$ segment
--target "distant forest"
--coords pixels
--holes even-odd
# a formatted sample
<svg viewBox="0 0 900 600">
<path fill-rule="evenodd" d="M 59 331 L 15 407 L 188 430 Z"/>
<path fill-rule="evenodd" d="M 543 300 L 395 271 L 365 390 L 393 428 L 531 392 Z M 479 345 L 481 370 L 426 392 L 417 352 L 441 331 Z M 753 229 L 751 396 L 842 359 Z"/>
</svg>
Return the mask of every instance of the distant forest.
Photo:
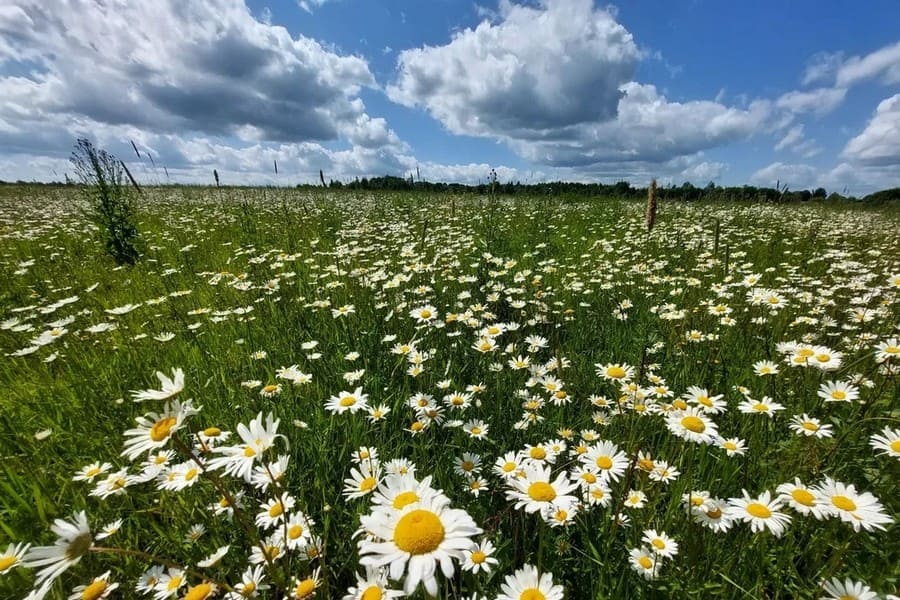
<svg viewBox="0 0 900 600">
<path fill-rule="evenodd" d="M 449 183 L 424 181 L 387 175 L 379 177 L 359 178 L 346 182 L 333 179 L 326 183 L 323 175 L 319 185 L 297 184 L 298 189 L 316 189 L 374 191 L 423 191 L 431 193 L 446 193 L 487 195 L 491 194 L 511 196 L 518 195 L 543 196 L 646 198 L 647 187 L 635 187 L 624 181 L 609 184 L 569 182 L 561 181 L 536 183 L 506 182 L 497 181 L 475 184 Z M 711 182 L 703 188 L 687 182 L 680 185 L 659 186 L 660 198 L 666 200 L 693 201 L 707 200 L 765 202 L 780 203 L 818 201 L 838 202 L 843 201 L 877 204 L 900 202 L 900 187 L 878 191 L 860 198 L 829 192 L 824 188 L 793 190 L 786 184 L 776 183 L 776 187 L 738 186 L 723 187 Z M 0 180 L 0 185 L 38 185 L 53 186 L 78 185 L 69 180 L 65 182 L 42 183 L 21 181 L 9 182 Z M 195 187 L 182 184 L 170 184 L 174 187 Z M 229 187 L 263 187 L 238 185 Z"/>
</svg>

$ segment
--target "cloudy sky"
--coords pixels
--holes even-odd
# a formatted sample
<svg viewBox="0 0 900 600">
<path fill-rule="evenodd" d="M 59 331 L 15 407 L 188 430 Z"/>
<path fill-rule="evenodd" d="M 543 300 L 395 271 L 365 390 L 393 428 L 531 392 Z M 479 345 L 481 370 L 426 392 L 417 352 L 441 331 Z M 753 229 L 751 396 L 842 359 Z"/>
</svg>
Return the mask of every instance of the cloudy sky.
<svg viewBox="0 0 900 600">
<path fill-rule="evenodd" d="M 816 0 L 725 2 L 717 0 L 637 0 L 610 5 L 583 0 L 224 0 L 8 0 L 0 6 L 0 180 L 62 180 L 74 140 L 84 134 L 127 161 L 144 182 L 209 182 L 215 167 L 226 184 L 315 182 L 321 168 L 329 179 L 418 172 L 427 180 L 478 182 L 494 167 L 502 180 L 648 181 L 772 185 L 778 180 L 794 189 L 817 186 L 858 194 L 900 184 L 900 5 L 894 0 L 870 0 L 852 5 Z M 134 155 L 132 140 L 145 158 Z"/>
</svg>

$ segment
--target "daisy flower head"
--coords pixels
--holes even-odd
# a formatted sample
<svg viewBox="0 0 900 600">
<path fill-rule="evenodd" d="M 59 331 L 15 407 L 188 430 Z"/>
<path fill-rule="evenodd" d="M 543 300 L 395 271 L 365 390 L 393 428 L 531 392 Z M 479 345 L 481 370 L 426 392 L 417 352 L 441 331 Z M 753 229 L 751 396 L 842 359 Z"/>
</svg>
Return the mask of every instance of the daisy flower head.
<svg viewBox="0 0 900 600">
<path fill-rule="evenodd" d="M 764 396 L 761 400 L 755 400 L 749 397 L 738 405 L 738 409 L 745 414 L 763 414 L 771 418 L 776 412 L 784 409 L 784 406 L 773 401 L 768 396 Z"/>
<path fill-rule="evenodd" d="M 862 529 L 868 531 L 885 529 L 884 525 L 892 523 L 893 519 L 884 512 L 884 508 L 876 497 L 868 492 L 857 492 L 854 485 L 842 483 L 827 477 L 815 489 L 827 515 L 831 517 L 837 517 L 851 525 L 856 532 Z"/>
<path fill-rule="evenodd" d="M 132 396 L 134 402 L 140 402 L 150 400 L 166 400 L 171 398 L 183 391 L 185 383 L 184 371 L 180 368 L 173 368 L 171 379 L 162 372 L 158 371 L 155 373 L 160 383 L 161 389 L 157 390 L 132 390 Z"/>
<path fill-rule="evenodd" d="M 875 352 L 875 361 L 880 364 L 889 361 L 900 361 L 900 341 L 896 338 L 891 338 L 876 345 Z"/>
<path fill-rule="evenodd" d="M 93 538 L 87 520 L 86 512 L 82 511 L 75 514 L 72 521 L 56 519 L 50 530 L 58 537 L 53 546 L 39 546 L 30 548 L 26 553 L 22 561 L 22 565 L 29 568 L 42 567 L 36 576 L 36 583 L 39 584 L 53 580 L 70 567 L 78 563 L 83 556 L 88 553 L 93 544 Z"/>
<path fill-rule="evenodd" d="M 421 583 L 430 595 L 437 595 L 438 586 L 435 572 L 439 564 L 444 577 L 451 578 L 455 572 L 454 562 L 464 561 L 464 551 L 473 547 L 473 537 L 483 532 L 465 510 L 451 508 L 441 500 L 431 499 L 426 501 L 408 505 L 402 511 L 375 509 L 372 513 L 360 517 L 361 527 L 373 535 L 374 539 L 362 539 L 359 544 L 360 564 L 366 567 L 388 567 L 391 579 L 398 580 L 404 577 L 404 590 L 410 595 Z"/>
<path fill-rule="evenodd" d="M 695 405 L 704 412 L 715 414 L 725 412 L 727 407 L 722 394 L 714 395 L 709 393 L 707 389 L 691 386 L 682 397 L 685 400 Z"/>
<path fill-rule="evenodd" d="M 694 521 L 702 526 L 707 528 L 717 533 L 723 533 L 728 531 L 734 525 L 734 516 L 728 504 L 724 501 L 714 498 L 709 498 L 704 504 L 698 507 L 692 507 L 691 513 Z"/>
<path fill-rule="evenodd" d="M 728 457 L 735 456 L 735 455 L 740 456 L 744 455 L 746 451 L 746 442 L 739 438 L 720 438 L 718 441 L 718 447 L 725 450 Z"/>
<path fill-rule="evenodd" d="M 681 411 L 674 411 L 668 414 L 666 422 L 668 429 L 675 435 L 691 442 L 703 444 L 713 444 L 718 437 L 717 425 L 699 408 L 694 407 Z"/>
<path fill-rule="evenodd" d="M 651 580 L 657 576 L 660 564 L 655 554 L 646 547 L 634 548 L 629 550 L 629 557 L 632 568 L 646 579 Z"/>
<path fill-rule="evenodd" d="M 257 515 L 255 520 L 257 526 L 263 529 L 268 529 L 276 526 L 287 518 L 287 514 L 292 510 L 296 502 L 292 496 L 285 492 L 278 497 L 268 500 L 260 505 L 260 511 Z"/>
<path fill-rule="evenodd" d="M 843 381 L 828 381 L 821 384 L 817 393 L 817 396 L 827 402 L 852 402 L 858 400 L 860 395 L 859 388 L 849 382 Z"/>
<path fill-rule="evenodd" d="M 489 428 L 489 425 L 481 420 L 471 420 L 463 424 L 462 429 L 471 437 L 477 439 L 486 439 Z"/>
<path fill-rule="evenodd" d="M 648 529 L 643 532 L 642 540 L 651 551 L 661 557 L 668 558 L 673 558 L 678 552 L 678 544 L 664 532 L 658 532 L 654 529 Z"/>
<path fill-rule="evenodd" d="M 344 490 L 344 498 L 351 499 L 361 498 L 372 493 L 376 488 L 381 477 L 381 471 L 380 464 L 376 461 L 368 461 L 360 464 L 358 468 L 351 468 L 350 477 L 344 480 L 345 485 Z"/>
<path fill-rule="evenodd" d="M 585 464 L 594 466 L 598 469 L 603 481 L 617 481 L 625 471 L 629 464 L 629 461 L 626 454 L 617 447 L 613 442 L 601 440 L 591 445 L 586 453 L 580 455 L 579 459 Z"/>
<path fill-rule="evenodd" d="M 424 501 L 428 502 L 436 498 L 449 505 L 449 499 L 431 486 L 432 476 L 427 476 L 420 481 L 415 478 L 413 474 L 409 473 L 400 474 L 390 473 L 379 483 L 371 498 L 373 506 L 401 511 L 410 505 Z"/>
<path fill-rule="evenodd" d="M 362 409 L 368 409 L 367 399 L 368 401 L 368 396 L 362 392 L 362 387 L 358 387 L 352 392 L 342 391 L 336 396 L 332 396 L 325 404 L 325 409 L 333 414 L 343 414 L 348 411 L 353 414 Z"/>
<path fill-rule="evenodd" d="M 617 383 L 628 382 L 634 377 L 634 367 L 626 364 L 615 363 L 599 364 L 595 364 L 597 376 L 605 380 Z"/>
<path fill-rule="evenodd" d="M 83 481 L 92 482 L 94 478 L 107 472 L 113 466 L 109 463 L 105 463 L 96 462 L 83 467 L 79 470 L 72 479 L 75 481 Z"/>
<path fill-rule="evenodd" d="M 900 429 L 892 429 L 886 426 L 879 434 L 874 434 L 870 439 L 870 446 L 877 451 L 879 455 L 886 455 L 895 458 L 900 458 Z"/>
<path fill-rule="evenodd" d="M 820 520 L 826 517 L 826 511 L 820 500 L 815 489 L 802 483 L 799 478 L 795 478 L 793 483 L 786 483 L 780 484 L 775 490 L 779 494 L 778 499 L 795 511 L 803 515 L 811 515 Z"/>
<path fill-rule="evenodd" d="M 779 511 L 782 504 L 778 498 L 772 499 L 770 491 L 766 491 L 756 498 L 751 497 L 745 489 L 742 498 L 730 498 L 729 504 L 734 519 L 749 523 L 753 532 L 759 532 L 767 529 L 776 537 L 781 537 L 791 519 L 788 515 Z"/>
<path fill-rule="evenodd" d="M 486 573 L 490 573 L 494 566 L 499 564 L 499 560 L 493 556 L 495 549 L 494 545 L 487 539 L 482 539 L 480 543 L 469 550 L 464 551 L 464 561 L 462 565 L 462 570 L 476 573 L 483 571 Z"/>
<path fill-rule="evenodd" d="M 843 582 L 837 578 L 832 578 L 831 580 L 823 582 L 822 585 L 825 595 L 820 597 L 824 600 L 877 600 L 878 594 L 862 582 L 853 581 L 851 578 L 845 578 Z"/>
<path fill-rule="evenodd" d="M 126 440 L 121 454 L 132 461 L 143 454 L 166 445 L 173 434 L 181 428 L 186 418 L 199 412 L 200 408 L 194 408 L 189 399 L 183 404 L 176 399 L 167 404 L 161 413 L 151 412 L 135 419 L 139 427 L 124 431 Z"/>
<path fill-rule="evenodd" d="M 310 576 L 303 578 L 295 577 L 291 587 L 291 598 L 295 600 L 307 600 L 315 597 L 318 589 L 322 584 L 319 574 L 321 570 L 317 568 Z"/>
<path fill-rule="evenodd" d="M 559 503 L 564 502 L 575 503 L 576 497 L 570 494 L 577 487 L 577 483 L 572 483 L 564 472 L 557 475 L 556 480 L 552 479 L 550 467 L 538 465 L 527 465 L 524 469 L 523 477 L 507 480 L 508 489 L 506 495 L 508 500 L 515 501 L 515 509 L 522 509 L 529 514 L 537 512 L 554 502 Z"/>
<path fill-rule="evenodd" d="M 241 600 L 245 598 L 258 597 L 260 592 L 268 590 L 269 586 L 264 581 L 264 565 L 248 566 L 241 576 L 241 581 L 233 586 L 235 590 L 226 596 L 227 600 Z"/>
<path fill-rule="evenodd" d="M 827 424 L 823 425 L 819 419 L 810 416 L 806 413 L 792 417 L 789 427 L 795 434 L 807 437 L 825 438 L 833 436 L 832 426 Z"/>
<path fill-rule="evenodd" d="M 774 376 L 779 372 L 777 363 L 767 360 L 761 360 L 763 361 L 758 361 L 753 365 L 754 373 L 760 376 Z"/>
<path fill-rule="evenodd" d="M 367 568 L 365 576 L 356 573 L 356 585 L 350 587 L 341 600 L 388 600 L 405 596 L 403 591 L 393 590 L 388 587 L 388 580 L 384 569 L 377 569 Z"/>
<path fill-rule="evenodd" d="M 501 592 L 495 600 L 562 600 L 564 596 L 564 588 L 560 585 L 554 585 L 552 573 L 540 573 L 535 566 L 527 564 L 512 574 L 506 576 L 501 586 Z"/>
<path fill-rule="evenodd" d="M 90 583 L 83 585 L 76 586 L 68 600 L 82 600 L 86 599 L 95 600 L 100 600 L 108 597 L 113 591 L 119 587 L 119 583 L 109 583 L 110 572 L 109 570 L 103 574 L 92 579 Z"/>
<path fill-rule="evenodd" d="M 22 560 L 31 545 L 23 543 L 16 544 L 10 543 L 4 553 L 0 553 L 0 575 L 5 574 L 14 568 L 20 565 Z"/>
</svg>

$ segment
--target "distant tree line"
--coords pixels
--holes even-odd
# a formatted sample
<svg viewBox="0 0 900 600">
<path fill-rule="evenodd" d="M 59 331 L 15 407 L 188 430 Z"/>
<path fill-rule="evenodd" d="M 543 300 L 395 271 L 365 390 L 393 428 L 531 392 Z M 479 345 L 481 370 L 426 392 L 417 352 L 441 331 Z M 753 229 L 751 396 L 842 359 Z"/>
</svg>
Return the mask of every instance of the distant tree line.
<svg viewBox="0 0 900 600">
<path fill-rule="evenodd" d="M 422 191 L 433 193 L 520 195 L 531 195 L 583 197 L 606 197 L 646 199 L 647 187 L 635 187 L 623 180 L 612 184 L 568 182 L 563 181 L 532 183 L 490 181 L 474 184 L 432 182 L 387 175 L 382 177 L 360 178 L 347 182 L 332 179 L 324 184 L 325 188 L 335 190 L 343 189 L 365 191 Z M 846 196 L 836 192 L 829 193 L 822 187 L 811 190 L 792 190 L 778 182 L 775 187 L 739 186 L 718 186 L 713 181 L 704 187 L 698 187 L 689 182 L 679 185 L 659 186 L 659 196 L 661 200 L 688 201 L 712 200 L 723 201 L 743 201 L 781 203 L 816 201 L 860 201 L 872 204 L 900 202 L 900 188 L 893 188 L 879 191 L 860 198 L 851 195 Z M 0 180 L 0 185 L 39 185 L 58 186 L 62 183 L 8 182 Z M 323 189 L 323 185 L 299 184 L 298 189 Z M 67 185 L 74 185 L 73 180 L 68 180 Z"/>
<path fill-rule="evenodd" d="M 465 193 L 481 195 L 493 193 L 504 195 L 533 195 L 589 197 L 646 198 L 647 187 L 633 187 L 629 182 L 622 181 L 611 184 L 569 182 L 561 181 L 524 184 L 520 182 L 464 184 L 421 181 L 389 175 L 384 177 L 358 178 L 346 183 L 332 179 L 327 184 L 328 189 L 341 189 L 375 191 L 415 191 Z M 659 193 L 662 200 L 693 201 L 705 200 L 766 202 L 779 203 L 817 201 L 861 201 L 875 203 L 900 201 L 900 188 L 887 189 L 859 198 L 834 192 L 829 195 L 825 188 L 820 187 L 813 190 L 792 190 L 778 182 L 775 187 L 739 186 L 719 186 L 712 182 L 704 187 L 698 187 L 689 182 L 679 185 L 659 186 Z M 299 184 L 297 188 L 320 187 Z"/>
</svg>

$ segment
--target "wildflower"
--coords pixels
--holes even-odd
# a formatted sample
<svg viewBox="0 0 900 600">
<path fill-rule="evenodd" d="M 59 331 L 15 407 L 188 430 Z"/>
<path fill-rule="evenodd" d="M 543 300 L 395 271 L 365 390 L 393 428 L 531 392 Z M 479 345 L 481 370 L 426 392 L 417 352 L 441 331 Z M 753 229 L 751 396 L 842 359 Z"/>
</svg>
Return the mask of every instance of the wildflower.
<svg viewBox="0 0 900 600">
<path fill-rule="evenodd" d="M 833 517 L 838 517 L 843 521 L 849 523 L 856 532 L 862 529 L 869 531 L 877 529 L 884 530 L 884 525 L 892 523 L 893 519 L 885 513 L 882 505 L 874 495 L 868 492 L 859 493 L 852 484 L 845 484 L 826 477 L 824 481 L 814 488 L 827 515 Z"/>
<path fill-rule="evenodd" d="M 444 500 L 435 497 L 427 501 L 411 504 L 400 511 L 376 510 L 360 518 L 362 527 L 373 534 L 376 541 L 362 540 L 359 546 L 360 564 L 366 567 L 379 567 L 389 565 L 392 576 L 398 579 L 405 571 L 404 590 L 410 595 L 421 582 L 429 594 L 436 595 L 438 587 L 434 569 L 439 564 L 445 577 L 452 577 L 455 571 L 454 562 L 464 560 L 464 551 L 472 546 L 472 537 L 483 532 L 464 510 L 449 508 Z"/>
<path fill-rule="evenodd" d="M 348 411 L 352 414 L 354 414 L 361 409 L 368 409 L 367 400 L 368 396 L 362 393 L 362 387 L 358 387 L 352 392 L 342 391 L 336 396 L 332 396 L 325 404 L 325 409 L 334 414 L 342 414 Z"/>
<path fill-rule="evenodd" d="M 792 417 L 789 428 L 797 434 L 808 437 L 813 436 L 819 438 L 832 437 L 832 425 L 822 425 L 820 420 L 805 414 Z"/>
<path fill-rule="evenodd" d="M 734 518 L 750 523 L 752 531 L 757 532 L 767 529 L 778 538 L 782 535 L 791 517 L 777 510 L 781 507 L 781 501 L 777 498 L 772 500 L 770 492 L 765 491 L 758 498 L 753 498 L 743 489 L 743 498 L 730 498 L 729 503 Z"/>
<path fill-rule="evenodd" d="M 638 573 L 648 580 L 655 578 L 658 573 L 658 568 L 659 562 L 652 552 L 644 547 L 629 550 L 630 561 L 633 569 Z"/>
<path fill-rule="evenodd" d="M 643 532 L 642 540 L 653 553 L 665 558 L 673 558 L 678 552 L 678 544 L 663 532 L 658 532 L 654 529 L 648 529 Z"/>
<path fill-rule="evenodd" d="M 526 564 L 511 575 L 507 575 L 501 585 L 501 592 L 495 600 L 562 600 L 564 596 L 564 588 L 560 585 L 554 585 L 552 573 L 540 573 L 536 567 Z"/>
<path fill-rule="evenodd" d="M 55 519 L 51 529 L 58 538 L 53 546 L 40 546 L 29 548 L 22 561 L 23 566 L 30 568 L 43 567 L 36 575 L 36 584 L 54 580 L 63 572 L 78 562 L 92 548 L 93 538 L 87 520 L 86 513 L 82 511 L 75 514 L 71 522 L 60 519 Z"/>
<path fill-rule="evenodd" d="M 492 556 L 495 549 L 494 545 L 487 539 L 483 539 L 480 543 L 469 550 L 464 551 L 464 561 L 461 568 L 465 571 L 469 571 L 476 573 L 483 571 L 490 574 L 492 567 L 500 563 L 498 559 Z"/>
<path fill-rule="evenodd" d="M 890 456 L 896 458 L 900 458 L 900 429 L 891 429 L 887 426 L 878 434 L 874 434 L 870 439 L 870 445 L 880 454 Z"/>
<path fill-rule="evenodd" d="M 859 388 L 845 381 L 829 381 L 821 384 L 817 394 L 819 398 L 821 398 L 827 402 L 852 402 L 859 399 Z"/>
<path fill-rule="evenodd" d="M 668 428 L 674 435 L 695 443 L 712 444 L 718 437 L 717 425 L 698 408 L 690 408 L 683 411 L 674 411 L 668 415 L 666 423 Z"/>
<path fill-rule="evenodd" d="M 523 508 L 526 513 L 536 513 L 552 502 L 565 502 L 574 503 L 576 498 L 569 493 L 578 486 L 568 480 L 565 473 L 561 473 L 551 482 L 551 472 L 548 467 L 536 465 L 529 465 L 524 468 L 523 477 L 506 481 L 509 488 L 506 495 L 509 500 L 516 502 L 515 509 Z"/>
<path fill-rule="evenodd" d="M 0 556 L 0 575 L 5 574 L 15 567 L 20 566 L 23 557 L 30 547 L 30 545 L 21 543 L 17 544 L 10 543 L 7 548 Z"/>
<path fill-rule="evenodd" d="M 93 578 L 89 584 L 76 586 L 73 590 L 73 593 L 69 596 L 69 600 L 82 600 L 86 599 L 95 600 L 100 600 L 108 597 L 113 591 L 119 587 L 119 583 L 109 583 L 110 572 L 110 570 L 97 577 Z"/>
<path fill-rule="evenodd" d="M 843 582 L 836 578 L 832 578 L 831 580 L 823 583 L 824 592 L 828 595 L 820 597 L 824 600 L 877 600 L 878 595 L 862 582 L 856 582 L 847 577 Z"/>
</svg>

